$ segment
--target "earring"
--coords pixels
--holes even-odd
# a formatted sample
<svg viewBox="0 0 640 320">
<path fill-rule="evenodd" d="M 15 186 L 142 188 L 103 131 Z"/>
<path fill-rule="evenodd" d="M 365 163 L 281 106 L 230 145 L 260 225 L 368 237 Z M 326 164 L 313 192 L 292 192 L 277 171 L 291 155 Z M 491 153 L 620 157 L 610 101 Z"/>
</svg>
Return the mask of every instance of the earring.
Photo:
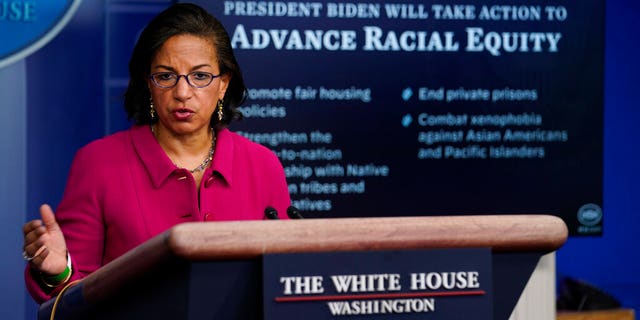
<svg viewBox="0 0 640 320">
<path fill-rule="evenodd" d="M 150 114 L 151 120 L 155 120 L 155 113 L 153 101 L 150 97 L 150 108 L 149 112 Z"/>
<path fill-rule="evenodd" d="M 217 112 L 218 122 L 222 122 L 224 114 L 223 113 L 223 102 L 220 98 L 217 103 Z"/>
</svg>

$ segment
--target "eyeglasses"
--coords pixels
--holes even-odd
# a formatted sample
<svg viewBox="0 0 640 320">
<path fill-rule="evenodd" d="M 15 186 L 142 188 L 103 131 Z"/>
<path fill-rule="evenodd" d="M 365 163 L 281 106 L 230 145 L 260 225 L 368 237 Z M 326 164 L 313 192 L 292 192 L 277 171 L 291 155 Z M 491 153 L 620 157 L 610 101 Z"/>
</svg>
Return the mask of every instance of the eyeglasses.
<svg viewBox="0 0 640 320">
<path fill-rule="evenodd" d="M 156 86 L 162 88 L 172 88 L 177 85 L 180 77 L 184 77 L 189 85 L 196 88 L 203 88 L 209 86 L 215 78 L 219 77 L 222 74 L 215 75 L 211 73 L 207 72 L 199 71 L 195 71 L 185 75 L 179 74 L 172 72 L 160 72 L 151 74 L 149 77 Z"/>
</svg>

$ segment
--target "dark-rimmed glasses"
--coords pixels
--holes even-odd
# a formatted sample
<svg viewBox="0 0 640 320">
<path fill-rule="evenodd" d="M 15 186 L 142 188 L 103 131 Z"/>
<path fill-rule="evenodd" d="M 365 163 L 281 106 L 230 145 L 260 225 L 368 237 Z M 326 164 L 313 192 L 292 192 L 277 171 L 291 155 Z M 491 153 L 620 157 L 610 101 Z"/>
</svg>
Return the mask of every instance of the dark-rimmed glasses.
<svg viewBox="0 0 640 320">
<path fill-rule="evenodd" d="M 215 78 L 219 77 L 222 74 L 215 75 L 211 73 L 207 72 L 199 71 L 195 71 L 189 73 L 185 75 L 172 72 L 160 72 L 151 74 L 149 77 L 156 86 L 162 88 L 172 88 L 177 85 L 180 77 L 184 77 L 189 85 L 196 88 L 203 88 L 209 86 Z"/>
</svg>

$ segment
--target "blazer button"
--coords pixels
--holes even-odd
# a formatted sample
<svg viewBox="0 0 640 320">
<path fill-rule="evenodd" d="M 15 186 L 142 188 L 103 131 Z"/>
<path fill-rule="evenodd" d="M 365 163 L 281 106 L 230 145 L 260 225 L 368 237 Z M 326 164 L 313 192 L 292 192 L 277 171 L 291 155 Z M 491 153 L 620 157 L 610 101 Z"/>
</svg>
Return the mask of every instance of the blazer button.
<svg viewBox="0 0 640 320">
<path fill-rule="evenodd" d="M 207 188 L 211 186 L 214 182 L 214 180 L 215 180 L 213 176 L 212 176 L 208 178 L 205 183 L 205 187 Z"/>
<path fill-rule="evenodd" d="M 206 213 L 205 213 L 204 217 L 204 221 L 208 221 L 210 217 L 210 213 L 208 212 Z"/>
</svg>

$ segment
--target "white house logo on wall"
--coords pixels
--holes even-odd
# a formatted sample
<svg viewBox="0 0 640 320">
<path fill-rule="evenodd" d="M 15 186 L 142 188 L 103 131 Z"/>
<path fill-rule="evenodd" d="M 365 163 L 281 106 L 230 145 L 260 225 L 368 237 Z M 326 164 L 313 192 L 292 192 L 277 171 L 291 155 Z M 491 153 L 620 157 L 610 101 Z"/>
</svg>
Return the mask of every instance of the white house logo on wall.
<svg viewBox="0 0 640 320">
<path fill-rule="evenodd" d="M 602 232 L 602 228 L 601 221 L 602 223 L 603 213 L 601 207 L 596 204 L 589 203 L 580 207 L 577 214 L 577 218 L 580 223 L 580 226 L 578 226 L 578 234 L 591 234 L 598 233 Z"/>
<path fill-rule="evenodd" d="M 60 0 L 16 0 L 14 1 L 0 1 L 0 35 L 2 39 L 0 43 L 0 68 L 4 67 L 26 57 L 41 48 L 58 34 L 71 18 L 82 0 L 70 0 L 66 1 Z"/>
</svg>

